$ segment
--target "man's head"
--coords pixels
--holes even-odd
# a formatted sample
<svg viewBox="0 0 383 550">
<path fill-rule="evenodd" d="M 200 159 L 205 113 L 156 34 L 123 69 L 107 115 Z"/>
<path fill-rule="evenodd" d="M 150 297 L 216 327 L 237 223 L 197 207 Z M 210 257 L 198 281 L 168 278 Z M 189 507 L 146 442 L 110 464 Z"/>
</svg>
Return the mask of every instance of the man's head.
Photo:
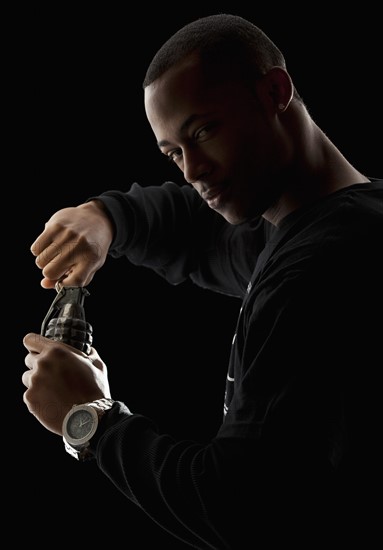
<svg viewBox="0 0 383 550">
<path fill-rule="evenodd" d="M 277 191 L 269 182 L 276 179 L 280 165 L 286 161 L 287 149 L 277 117 L 286 110 L 294 94 L 294 89 L 287 71 L 284 57 L 275 44 L 256 26 L 239 16 L 220 14 L 199 19 L 180 29 L 159 49 L 149 66 L 143 83 L 146 112 L 161 151 L 178 165 L 188 182 L 193 185 L 207 203 L 221 214 L 231 223 L 239 223 L 264 212 L 275 198 Z"/>
<path fill-rule="evenodd" d="M 218 14 L 205 17 L 192 22 L 180 29 L 164 43 L 152 60 L 148 68 L 143 84 L 144 89 L 169 69 L 191 54 L 197 52 L 203 67 L 208 75 L 212 69 L 217 77 L 218 71 L 222 71 L 222 77 L 228 77 L 232 72 L 236 77 L 242 74 L 244 79 L 249 79 L 262 75 L 275 65 L 286 69 L 284 56 L 274 43 L 269 39 L 263 31 L 250 22 L 238 16 L 225 14 Z"/>
</svg>

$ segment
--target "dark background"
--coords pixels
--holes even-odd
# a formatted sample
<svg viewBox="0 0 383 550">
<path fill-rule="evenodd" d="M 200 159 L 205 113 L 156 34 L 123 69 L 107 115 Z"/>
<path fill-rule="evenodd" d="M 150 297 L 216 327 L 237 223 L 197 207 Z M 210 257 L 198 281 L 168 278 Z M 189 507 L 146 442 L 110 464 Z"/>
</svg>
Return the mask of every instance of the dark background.
<svg viewBox="0 0 383 550">
<path fill-rule="evenodd" d="M 243 10 L 235 3 L 205 12 L 169 6 L 139 14 L 115 7 L 61 7 L 38 9 L 28 14 L 25 32 L 20 32 L 21 49 L 20 66 L 23 72 L 21 137 L 22 185 L 11 186 L 10 213 L 14 215 L 11 259 L 20 280 L 14 332 L 17 361 L 11 367 L 16 374 L 11 397 L 17 420 L 17 430 L 9 437 L 7 456 L 18 465 L 12 492 L 16 518 L 22 519 L 21 531 L 13 534 L 17 539 L 26 535 L 42 549 L 66 540 L 76 544 L 96 545 L 104 536 L 111 547 L 120 543 L 131 549 L 154 548 L 157 544 L 169 549 L 187 548 L 158 527 L 122 495 L 92 464 L 81 465 L 65 453 L 61 439 L 45 430 L 27 411 L 22 399 L 24 388 L 21 381 L 26 351 L 21 342 L 26 332 L 37 331 L 56 293 L 40 288 L 41 275 L 28 249 L 55 210 L 77 204 L 107 189 L 127 189 L 133 180 L 147 186 L 171 179 L 181 182 L 181 176 L 160 155 L 144 114 L 142 82 L 147 66 L 158 47 L 182 25 L 198 17 L 222 11 L 243 15 L 262 28 L 284 52 L 290 74 L 315 120 L 354 165 L 368 176 L 383 176 L 380 138 L 382 116 L 381 55 L 377 12 L 355 10 L 336 16 L 329 11 L 269 8 Z M 153 417 L 162 432 L 203 442 L 214 436 L 221 419 L 227 361 L 239 302 L 186 284 L 174 287 L 145 269 L 131 266 L 126 259 L 108 260 L 88 288 L 90 295 L 86 301 L 87 316 L 94 328 L 94 344 L 108 366 L 113 397 L 125 401 L 132 410 Z"/>
</svg>

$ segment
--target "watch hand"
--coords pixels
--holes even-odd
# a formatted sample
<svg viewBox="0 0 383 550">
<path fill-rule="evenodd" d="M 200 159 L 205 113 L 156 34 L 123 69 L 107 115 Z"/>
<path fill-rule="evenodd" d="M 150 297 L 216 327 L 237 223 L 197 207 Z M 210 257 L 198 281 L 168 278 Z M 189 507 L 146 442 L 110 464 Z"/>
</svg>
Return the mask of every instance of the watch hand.
<svg viewBox="0 0 383 550">
<path fill-rule="evenodd" d="M 91 420 L 89 419 L 84 422 L 81 421 L 79 427 L 81 427 L 90 422 Z"/>
</svg>

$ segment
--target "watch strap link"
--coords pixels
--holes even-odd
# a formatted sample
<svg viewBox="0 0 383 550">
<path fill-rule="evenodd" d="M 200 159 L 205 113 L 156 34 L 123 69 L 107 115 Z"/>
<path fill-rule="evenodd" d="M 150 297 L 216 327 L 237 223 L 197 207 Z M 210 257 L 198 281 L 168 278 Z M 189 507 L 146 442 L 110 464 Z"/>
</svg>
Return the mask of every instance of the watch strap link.
<svg viewBox="0 0 383 550">
<path fill-rule="evenodd" d="M 102 398 L 86 404 L 90 406 L 91 406 L 96 409 L 100 418 L 103 415 L 105 411 L 110 409 L 114 403 L 115 402 L 113 399 L 109 398 Z"/>
</svg>

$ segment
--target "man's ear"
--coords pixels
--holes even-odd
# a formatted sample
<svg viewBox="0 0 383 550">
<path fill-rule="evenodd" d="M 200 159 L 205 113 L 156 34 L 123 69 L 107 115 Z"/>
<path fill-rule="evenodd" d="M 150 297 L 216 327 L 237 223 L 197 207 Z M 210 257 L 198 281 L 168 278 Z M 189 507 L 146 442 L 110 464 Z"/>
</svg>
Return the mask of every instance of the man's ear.
<svg viewBox="0 0 383 550">
<path fill-rule="evenodd" d="M 284 112 L 289 105 L 293 96 L 293 86 L 292 81 L 287 71 L 281 67 L 273 67 L 259 79 L 256 83 L 257 94 L 258 98 L 269 112 Z"/>
</svg>

